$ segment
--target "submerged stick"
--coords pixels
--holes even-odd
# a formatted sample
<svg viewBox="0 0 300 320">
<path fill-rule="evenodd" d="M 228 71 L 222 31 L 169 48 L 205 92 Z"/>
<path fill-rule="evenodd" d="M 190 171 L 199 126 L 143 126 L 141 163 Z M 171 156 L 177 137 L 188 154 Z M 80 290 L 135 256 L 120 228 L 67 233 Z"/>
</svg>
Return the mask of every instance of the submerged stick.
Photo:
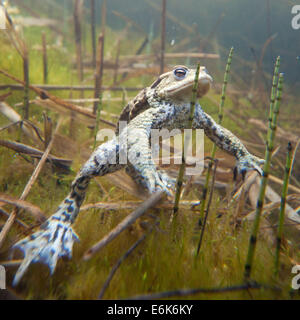
<svg viewBox="0 0 300 320">
<path fill-rule="evenodd" d="M 18 225 L 27 230 L 30 228 L 28 225 L 19 219 L 16 219 L 15 221 Z M 8 218 L 10 214 L 4 210 L 4 209 L 0 207 L 0 214 L 1 214 Z M 3 265 L 1 262 L 0 265 Z"/>
<path fill-rule="evenodd" d="M 149 209 L 162 200 L 165 195 L 164 191 L 160 190 L 155 193 L 148 199 L 138 208 L 130 214 L 101 240 L 89 249 L 86 252 L 83 257 L 84 260 L 88 260 L 106 245 L 114 239 L 123 231 L 136 221 L 140 217 Z"/>
<path fill-rule="evenodd" d="M 262 289 L 260 288 L 278 291 L 282 289 L 275 287 L 270 286 L 257 283 L 248 283 L 244 284 L 227 287 L 207 288 L 185 289 L 181 289 L 156 293 L 145 295 L 135 296 L 131 298 L 126 298 L 129 300 L 154 300 L 166 298 L 176 297 L 180 297 L 189 296 L 202 293 L 209 294 L 231 292 L 246 290 L 251 289 Z"/>
<path fill-rule="evenodd" d="M 99 101 L 97 105 L 97 106 L 96 123 L 94 133 L 94 141 L 93 150 L 95 150 L 96 146 L 97 138 L 97 134 L 99 129 L 100 117 L 101 112 L 102 108 L 102 94 L 100 93 L 99 97 Z"/>
<path fill-rule="evenodd" d="M 62 91 L 66 90 L 79 91 L 94 91 L 95 86 L 91 85 L 52 85 L 34 84 L 32 86 L 41 90 L 54 91 Z M 106 91 L 122 91 L 125 89 L 130 92 L 135 91 L 139 91 L 143 89 L 143 87 L 131 87 L 103 86 L 102 89 Z M 0 84 L 0 90 L 4 90 L 8 89 L 15 90 L 23 90 L 24 86 L 25 85 L 15 84 Z M 0 73 L 4 74 L 2 70 L 0 70 Z M 29 87 L 31 89 L 32 89 L 30 85 Z"/>
<path fill-rule="evenodd" d="M 103 65 L 104 53 L 104 35 L 105 34 L 101 33 L 98 38 L 97 58 L 96 61 L 95 81 L 94 96 L 95 100 L 97 97 L 98 99 L 102 89 Z M 96 115 L 98 103 L 94 102 L 93 110 L 93 114 Z"/>
<path fill-rule="evenodd" d="M 97 67 L 96 66 L 96 24 L 95 19 L 96 13 L 95 0 L 90 0 L 90 5 L 91 9 L 90 14 L 91 12 L 91 31 L 92 49 L 92 58 L 93 68 Z"/>
<path fill-rule="evenodd" d="M 37 178 L 41 170 L 47 159 L 53 144 L 55 135 L 57 132 L 62 122 L 62 118 L 61 117 L 57 125 L 53 136 L 48 146 L 39 162 L 33 172 L 24 189 L 22 194 L 20 198 L 20 200 L 25 200 Z M 11 213 L 0 233 L 0 248 L 1 248 L 7 235 L 13 224 L 15 220 L 18 213 L 18 209 L 14 209 Z"/>
<path fill-rule="evenodd" d="M 173 217 L 178 213 L 180 196 L 183 182 L 183 179 L 186 162 L 185 161 L 185 146 L 188 146 L 190 137 L 190 135 L 184 135 L 184 138 L 182 152 L 182 161 L 177 178 L 176 189 L 175 199 L 173 211 Z M 187 129 L 192 129 L 192 125 L 195 111 L 195 107 L 197 95 L 198 82 L 200 67 L 200 63 L 198 63 L 195 75 L 194 83 L 192 91 L 192 97 L 190 105 L 190 112 L 189 116 Z"/>
<path fill-rule="evenodd" d="M 46 149 L 48 145 L 51 140 L 52 136 L 52 121 L 50 117 L 44 112 L 43 111 L 44 125 L 44 148 Z"/>
<path fill-rule="evenodd" d="M 40 96 L 42 100 L 44 100 L 48 99 L 61 106 L 72 111 L 74 111 L 93 119 L 96 119 L 96 115 L 83 108 L 66 101 L 51 94 L 47 91 L 38 87 L 29 84 L 29 88 L 34 91 Z M 0 70 L 0 74 L 2 74 L 11 79 L 17 82 L 22 84 L 24 87 L 24 82 L 13 76 L 1 69 Z M 105 123 L 113 127 L 116 127 L 116 125 L 107 120 L 101 119 L 101 122 Z"/>
<path fill-rule="evenodd" d="M 83 4 L 81 0 L 75 0 L 73 17 L 74 19 L 74 34 L 76 49 L 76 58 L 78 77 L 80 84 L 83 80 L 83 72 L 82 53 L 82 41 L 81 22 L 80 22 L 82 11 L 82 4 Z"/>
<path fill-rule="evenodd" d="M 42 157 L 44 153 L 38 149 L 24 144 L 13 141 L 0 139 L 0 146 L 3 146 L 13 150 L 17 152 L 18 153 L 22 153 L 30 155 L 32 157 L 36 158 L 40 158 Z M 49 154 L 47 158 L 47 160 L 58 166 L 66 168 L 69 168 L 72 163 L 72 160 L 67 159 L 63 158 L 59 158 L 53 155 Z"/>
<path fill-rule="evenodd" d="M 265 161 L 263 169 L 263 175 L 261 181 L 259 195 L 257 202 L 256 212 L 252 230 L 249 242 L 248 251 L 247 257 L 245 265 L 244 277 L 245 281 L 248 281 L 251 275 L 253 260 L 255 251 L 260 220 L 261 214 L 262 213 L 268 177 L 270 166 L 271 158 L 274 146 L 274 140 L 276 132 L 277 121 L 282 93 L 283 78 L 283 74 L 280 74 L 279 76 L 276 96 L 276 100 L 274 106 L 272 110 L 272 123 L 269 129 L 269 134 L 268 132 L 267 138 L 265 156 Z M 272 90 L 271 95 L 271 105 L 274 98 Z M 275 71 L 274 74 L 275 77 Z"/>
<path fill-rule="evenodd" d="M 283 227 L 285 215 L 286 198 L 291 170 L 292 154 L 292 146 L 290 142 L 288 144 L 285 171 L 284 178 L 284 182 L 282 190 L 281 201 L 278 226 L 275 256 L 275 268 L 274 273 L 276 277 L 278 275 L 279 267 L 279 262 L 281 245 L 283 232 Z"/>
<path fill-rule="evenodd" d="M 43 83 L 46 84 L 48 83 L 48 59 L 47 48 L 46 35 L 44 31 L 42 34 L 42 41 L 43 59 Z"/>
<path fill-rule="evenodd" d="M 233 53 L 233 46 L 230 50 L 225 70 L 223 83 L 222 90 L 221 100 L 219 106 L 218 120 L 218 124 L 221 124 L 222 122 L 224 111 L 223 112 L 225 102 L 227 85 L 231 64 Z M 206 203 L 206 201 L 208 190 L 210 178 L 213 162 L 213 160 L 211 160 L 208 165 L 208 167 L 205 180 L 205 184 L 203 189 L 201 202 L 200 209 L 200 216 L 199 225 L 203 224 L 202 223 L 201 220 L 203 219 Z M 217 147 L 215 143 L 214 143 L 212 148 L 211 155 L 211 159 L 214 159 Z M 199 251 L 197 248 L 197 253 L 198 255 Z M 198 247 L 199 249 L 199 245 L 198 243 Z M 200 239 L 199 242 L 200 244 Z"/>
<path fill-rule="evenodd" d="M 107 8 L 107 0 L 103 0 L 101 8 L 101 26 L 103 37 L 105 34 L 106 24 Z"/>
<path fill-rule="evenodd" d="M 113 267 L 110 272 L 110 273 L 101 289 L 100 293 L 99 294 L 98 299 L 102 299 L 104 294 L 106 291 L 114 275 L 122 263 L 145 239 L 147 235 L 148 235 L 152 232 L 154 225 L 152 225 L 149 231 L 141 236 L 126 252 L 125 254 L 121 256 L 121 257 Z"/>
<path fill-rule="evenodd" d="M 197 249 L 197 255 L 199 254 L 202 243 L 203 238 L 205 229 L 208 216 L 210 206 L 212 199 L 214 187 L 216 175 L 217 167 L 218 163 L 218 159 L 215 159 L 213 160 L 215 165 L 214 167 L 214 171 L 212 180 L 211 189 L 210 195 L 206 211 L 204 218 L 203 225 L 201 229 L 199 241 Z"/>
<path fill-rule="evenodd" d="M 0 193 L 0 202 L 3 202 L 16 207 L 16 208 L 25 210 L 29 212 L 33 216 L 40 222 L 44 222 L 46 219 L 46 218 L 40 208 L 26 201 L 14 198 L 9 195 Z"/>
<path fill-rule="evenodd" d="M 28 120 L 29 116 L 29 60 L 28 53 L 27 49 L 24 43 L 24 48 L 23 55 L 24 53 L 23 62 L 23 68 L 24 86 L 24 119 L 27 120 Z"/>
<path fill-rule="evenodd" d="M 119 40 L 118 38 L 116 51 L 115 66 L 113 80 L 113 81 L 114 86 L 117 82 L 118 73 L 119 65 L 120 49 L 120 38 Z"/>
</svg>

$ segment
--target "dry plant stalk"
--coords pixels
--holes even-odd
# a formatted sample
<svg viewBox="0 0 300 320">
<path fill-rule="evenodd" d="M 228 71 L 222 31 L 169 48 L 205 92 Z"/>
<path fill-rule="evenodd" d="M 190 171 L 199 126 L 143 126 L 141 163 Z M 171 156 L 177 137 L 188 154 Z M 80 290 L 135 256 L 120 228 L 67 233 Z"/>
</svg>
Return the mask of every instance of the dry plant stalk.
<svg viewBox="0 0 300 320">
<path fill-rule="evenodd" d="M 110 272 L 110 273 L 101 289 L 101 290 L 98 296 L 98 299 L 102 299 L 104 294 L 106 291 L 114 275 L 122 263 L 138 246 L 145 240 L 146 236 L 150 234 L 153 230 L 153 227 L 158 223 L 156 223 L 150 227 L 148 232 L 144 234 L 127 250 L 124 255 L 121 256 L 117 262 L 113 267 Z"/>
<path fill-rule="evenodd" d="M 120 53 L 120 39 L 118 39 L 117 44 L 116 50 L 115 67 L 114 71 L 113 84 L 116 85 L 118 76 L 119 63 Z"/>
<path fill-rule="evenodd" d="M 44 222 L 46 219 L 40 208 L 26 201 L 17 199 L 8 195 L 0 193 L 0 202 L 3 202 L 14 206 L 20 209 L 23 209 L 29 212 L 40 222 Z"/>
<path fill-rule="evenodd" d="M 12 141 L 0 139 L 0 146 L 3 146 L 11 149 L 19 153 L 22 153 L 30 155 L 32 157 L 36 158 L 40 158 L 42 157 L 44 153 L 38 149 L 32 147 L 24 144 Z M 72 160 L 61 158 L 56 157 L 50 154 L 47 156 L 47 160 L 58 166 L 64 167 L 65 168 L 70 166 L 72 162 Z"/>
<path fill-rule="evenodd" d="M 6 32 L 11 42 L 21 57 L 23 62 L 23 68 L 24 90 L 24 109 L 23 118 L 28 120 L 29 116 L 29 58 L 28 49 L 25 42 L 17 32 L 15 28 L 15 26 L 11 18 L 8 14 L 9 13 L 5 12 L 6 16 L 7 26 Z"/>
<path fill-rule="evenodd" d="M 46 35 L 44 31 L 42 34 L 42 42 L 43 60 L 43 83 L 46 84 L 48 83 L 48 61 L 47 46 Z"/>
<path fill-rule="evenodd" d="M 96 66 L 96 20 L 95 22 L 96 11 L 95 0 L 90 0 L 90 4 L 91 24 L 91 31 L 92 49 L 92 63 L 94 69 Z"/>
<path fill-rule="evenodd" d="M 165 43 L 166 25 L 166 0 L 162 0 L 162 4 L 161 19 L 161 43 L 160 62 L 160 74 L 163 74 L 164 72 L 164 61 L 165 47 Z"/>
<path fill-rule="evenodd" d="M 62 118 L 60 118 L 57 125 L 53 136 L 48 146 L 39 162 L 33 172 L 24 189 L 22 194 L 20 198 L 20 200 L 25 200 L 37 178 L 41 170 L 47 159 L 53 144 L 55 135 L 57 132 L 62 122 Z M 18 209 L 14 209 L 11 213 L 4 226 L 0 234 L 0 248 L 1 248 L 4 242 L 6 237 L 14 222 L 18 213 Z"/>
<path fill-rule="evenodd" d="M 153 300 L 166 298 L 177 297 L 181 297 L 194 295 L 202 293 L 208 294 L 212 294 L 239 291 L 253 289 L 261 289 L 261 288 L 270 290 L 279 291 L 282 289 L 275 287 L 268 286 L 254 282 L 253 283 L 249 283 L 231 286 L 229 287 L 221 287 L 207 288 L 185 289 L 181 289 L 170 291 L 161 292 L 145 295 L 136 296 L 126 299 L 129 300 Z"/>
<path fill-rule="evenodd" d="M 51 94 L 48 91 L 44 90 L 32 85 L 29 85 L 29 88 L 34 91 L 39 95 L 42 100 L 44 100 L 48 99 L 57 104 L 63 107 L 72 111 L 77 112 L 86 116 L 93 119 L 96 119 L 96 115 L 88 111 L 83 108 L 66 101 Z M 0 73 L 17 82 L 23 85 L 24 87 L 24 82 L 6 72 L 6 71 L 0 69 Z M 113 127 L 117 126 L 109 121 L 102 119 L 99 120 L 104 123 Z"/>
<path fill-rule="evenodd" d="M 104 35 L 105 34 L 101 33 L 98 38 L 97 58 L 96 61 L 95 81 L 94 98 L 94 99 L 98 99 L 100 95 L 102 88 L 103 67 L 104 55 Z M 96 115 L 97 111 L 98 104 L 95 100 L 93 110 L 93 114 Z"/>
<path fill-rule="evenodd" d="M 74 7 L 74 15 L 73 13 L 74 21 L 74 34 L 76 49 L 76 60 L 78 76 L 80 83 L 83 81 L 83 73 L 82 52 L 82 44 L 81 25 L 82 11 L 83 1 L 81 0 L 75 0 Z"/>
<path fill-rule="evenodd" d="M 101 27 L 103 35 L 104 37 L 105 33 L 106 22 L 107 8 L 107 0 L 103 0 L 101 10 Z"/>
<path fill-rule="evenodd" d="M 52 121 L 50 117 L 49 118 L 45 112 L 43 112 L 44 126 L 44 143 L 45 151 L 48 145 L 51 140 L 52 134 Z"/>
<path fill-rule="evenodd" d="M 197 249 L 197 255 L 199 254 L 201 247 L 205 230 L 206 225 L 210 207 L 212 200 L 214 187 L 216 175 L 217 167 L 218 163 L 218 159 L 213 159 L 214 163 L 214 168 L 212 180 L 211 186 L 211 190 L 207 206 L 203 222 L 203 225 L 201 229 L 199 241 Z"/>
<path fill-rule="evenodd" d="M 164 191 L 160 190 L 155 193 L 148 199 L 139 207 L 134 211 L 130 214 L 120 223 L 112 230 L 101 240 L 85 252 L 83 259 L 88 260 L 97 253 L 97 252 L 114 239 L 123 231 L 129 227 L 132 224 L 140 217 L 144 214 L 152 207 L 162 200 L 165 195 L 166 195 Z"/>
<path fill-rule="evenodd" d="M 51 85 L 35 84 L 29 87 L 31 90 L 33 86 L 34 87 L 43 90 L 47 91 L 45 90 L 52 91 L 50 90 L 57 91 L 71 90 L 74 91 L 94 91 L 94 86 L 92 85 Z M 103 90 L 116 91 L 121 91 L 125 90 L 129 92 L 133 92 L 140 91 L 144 88 L 142 87 L 131 87 L 103 86 L 102 88 Z M 8 89 L 15 90 L 23 90 L 24 85 L 12 84 L 0 84 L 0 90 L 4 90 Z M 145 70 L 141 70 L 135 74 L 134 75 L 134 76 L 138 76 L 142 75 L 146 73 L 147 75 L 147 70 L 149 70 L 149 74 L 153 75 L 157 73 L 158 68 L 148 68 L 145 73 Z M 4 71 L 0 73 L 4 74 L 5 71 L 2 70 L 0 71 Z M 13 79 L 16 81 L 16 78 Z M 6 73 L 7 77 L 8 73 Z"/>
</svg>

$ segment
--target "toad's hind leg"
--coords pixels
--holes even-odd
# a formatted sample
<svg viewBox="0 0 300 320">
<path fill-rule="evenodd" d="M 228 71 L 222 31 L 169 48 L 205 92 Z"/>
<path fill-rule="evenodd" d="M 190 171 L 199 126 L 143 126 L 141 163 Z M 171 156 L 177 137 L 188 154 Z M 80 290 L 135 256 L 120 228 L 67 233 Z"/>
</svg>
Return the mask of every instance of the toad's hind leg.
<svg viewBox="0 0 300 320">
<path fill-rule="evenodd" d="M 118 156 L 118 146 L 114 140 L 101 145 L 92 155 L 82 168 L 77 176 L 73 181 L 69 195 L 62 202 L 55 213 L 42 225 L 38 231 L 16 243 L 13 247 L 21 249 L 24 253 L 24 258 L 17 272 L 13 281 L 13 285 L 17 284 L 32 262 L 43 262 L 49 266 L 51 274 L 54 272 L 59 257 L 66 256 L 71 258 L 72 254 L 72 248 L 75 241 L 79 241 L 78 237 L 71 227 L 77 216 L 81 205 L 84 199 L 90 181 L 93 176 L 101 176 L 116 171 L 123 166 L 116 163 Z"/>
</svg>

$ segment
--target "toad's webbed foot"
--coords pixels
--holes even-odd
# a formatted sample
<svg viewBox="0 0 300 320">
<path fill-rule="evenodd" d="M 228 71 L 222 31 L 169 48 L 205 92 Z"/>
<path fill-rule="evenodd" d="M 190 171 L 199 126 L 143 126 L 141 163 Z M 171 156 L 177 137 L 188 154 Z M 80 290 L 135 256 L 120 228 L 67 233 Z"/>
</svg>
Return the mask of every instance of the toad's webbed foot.
<svg viewBox="0 0 300 320">
<path fill-rule="evenodd" d="M 147 188 L 149 193 L 153 193 L 159 190 L 163 190 L 168 196 L 172 196 L 172 191 L 174 184 L 172 180 L 165 172 L 161 171 L 153 170 L 148 170 L 150 171 L 145 171 L 143 178 L 145 182 L 146 188 Z"/>
<path fill-rule="evenodd" d="M 244 156 L 240 157 L 238 161 L 237 162 L 234 172 L 234 178 L 236 178 L 237 174 L 241 173 L 243 177 L 245 176 L 246 172 L 252 170 L 256 170 L 261 176 L 263 173 L 263 169 L 262 171 L 261 165 L 263 165 L 265 161 L 265 160 L 259 158 L 249 153 Z"/>
<path fill-rule="evenodd" d="M 176 185 L 176 179 L 175 179 L 171 177 L 163 170 L 157 170 L 158 175 L 160 179 L 163 183 L 168 189 L 174 190 L 174 189 Z"/>
<path fill-rule="evenodd" d="M 41 227 L 40 230 L 16 243 L 13 248 L 21 249 L 24 253 L 24 258 L 13 280 L 13 285 L 16 286 L 30 265 L 31 263 L 40 262 L 47 264 L 49 266 L 51 275 L 53 274 L 59 257 L 66 256 L 71 259 L 72 255 L 72 249 L 74 241 L 79 241 L 78 237 L 71 227 L 69 222 L 64 222 L 60 220 L 54 215 L 47 220 Z"/>
</svg>

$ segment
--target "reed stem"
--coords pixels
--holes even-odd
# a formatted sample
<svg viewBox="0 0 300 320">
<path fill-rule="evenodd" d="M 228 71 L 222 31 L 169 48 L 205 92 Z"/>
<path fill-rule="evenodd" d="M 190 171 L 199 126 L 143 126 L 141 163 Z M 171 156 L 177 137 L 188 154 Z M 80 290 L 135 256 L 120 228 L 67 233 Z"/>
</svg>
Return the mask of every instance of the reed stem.
<svg viewBox="0 0 300 320">
<path fill-rule="evenodd" d="M 292 145 L 289 141 L 287 151 L 286 163 L 284 176 L 284 180 L 282 190 L 281 201 L 279 217 L 279 223 L 278 223 L 276 248 L 275 257 L 275 268 L 274 273 L 276 277 L 278 275 L 279 267 L 280 252 L 282 239 L 283 231 L 284 218 L 285 214 L 286 199 L 288 188 L 290 175 L 291 171 L 292 153 Z"/>
<path fill-rule="evenodd" d="M 208 165 L 205 182 L 202 194 L 202 198 L 200 206 L 200 218 L 199 225 L 201 225 L 204 214 L 206 203 L 207 196 L 212 168 L 217 146 L 214 143 L 212 148 L 211 155 L 211 160 Z M 232 59 L 234 48 L 233 50 L 233 46 L 230 50 L 225 70 L 221 98 L 219 106 L 218 120 L 218 124 L 221 124 L 223 119 L 223 109 L 225 104 L 226 94 L 226 90 L 229 76 Z M 198 244 L 197 251 L 197 255 L 199 254 L 201 239 L 203 236 L 201 231 L 200 238 Z"/>
<path fill-rule="evenodd" d="M 253 261 L 257 240 L 257 235 L 258 233 L 261 214 L 263 209 L 265 194 L 270 166 L 272 153 L 273 153 L 275 133 L 276 135 L 277 120 L 282 94 L 283 78 L 283 74 L 279 74 L 277 90 L 276 95 L 276 99 L 271 114 L 272 122 L 269 128 L 267 136 L 266 148 L 265 155 L 265 161 L 263 169 L 263 175 L 261 181 L 259 194 L 257 202 L 256 212 L 252 230 L 249 242 L 248 251 L 245 267 L 244 276 L 244 280 L 248 281 L 251 275 Z M 271 95 L 271 106 L 274 98 L 272 90 Z M 275 71 L 274 76 L 275 78 Z M 279 63 L 279 57 L 278 60 Z"/>
<path fill-rule="evenodd" d="M 271 95 L 270 102 L 270 107 L 268 121 L 268 128 L 269 126 L 268 135 L 269 135 L 271 131 L 272 119 L 273 110 L 275 101 L 277 84 L 278 83 L 278 79 L 280 63 L 280 56 L 278 56 L 275 63 L 274 73 L 272 83 Z M 269 137 L 268 138 L 269 140 Z"/>
</svg>

